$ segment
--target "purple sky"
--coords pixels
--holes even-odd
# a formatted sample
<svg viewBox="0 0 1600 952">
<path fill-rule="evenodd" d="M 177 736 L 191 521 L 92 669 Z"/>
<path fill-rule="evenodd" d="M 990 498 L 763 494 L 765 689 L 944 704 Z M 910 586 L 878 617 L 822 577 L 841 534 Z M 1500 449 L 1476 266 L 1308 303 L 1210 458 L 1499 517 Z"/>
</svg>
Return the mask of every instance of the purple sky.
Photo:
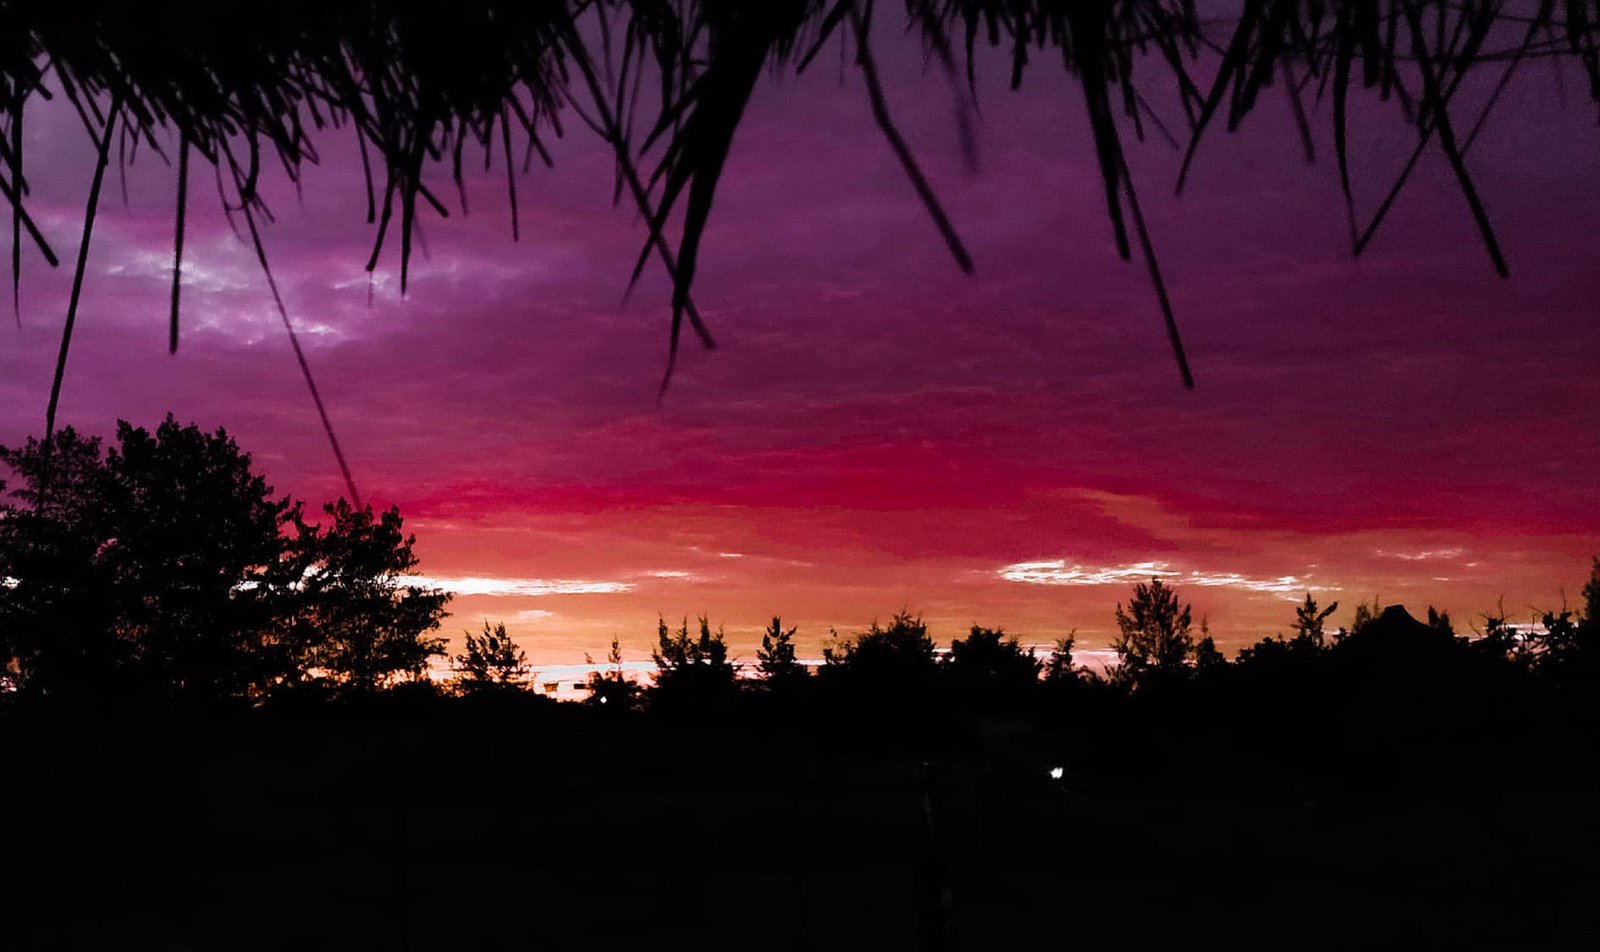
<svg viewBox="0 0 1600 952">
<path fill-rule="evenodd" d="M 372 239 L 352 136 L 324 137 L 300 202 L 280 175 L 269 184 L 268 253 L 364 493 L 403 508 L 428 574 L 460 591 L 447 631 L 504 619 L 537 660 L 575 660 L 619 635 L 630 655 L 644 653 L 656 618 L 709 613 L 743 654 L 774 612 L 799 625 L 806 645 L 906 607 L 925 613 L 942 642 L 977 620 L 1044 642 L 1076 627 L 1081 643 L 1103 643 L 1134 580 L 1167 572 L 1226 647 L 1286 628 L 1304 591 L 1343 602 L 1337 623 L 1363 598 L 1449 608 L 1461 623 L 1503 598 L 1514 615 L 1576 593 L 1600 542 L 1600 269 L 1599 137 L 1588 101 L 1559 107 L 1550 76 L 1525 70 L 1469 159 L 1512 264 L 1512 280 L 1495 278 L 1444 160 L 1431 152 L 1365 258 L 1351 260 L 1332 161 L 1307 168 L 1283 107 L 1270 101 L 1235 135 L 1211 135 L 1182 198 L 1171 196 L 1179 156 L 1155 141 L 1131 157 L 1200 386 L 1181 389 L 1144 268 L 1116 259 L 1078 91 L 1045 69 L 1012 95 L 992 69 L 982 83 L 979 170 L 963 168 L 944 82 L 893 56 L 886 68 L 899 118 L 978 263 L 972 278 L 958 272 L 873 126 L 858 82 L 828 71 L 764 85 L 739 136 L 707 237 L 696 298 L 724 347 L 713 354 L 688 347 L 664 409 L 654 404 L 667 341 L 666 281 L 653 270 L 626 305 L 620 294 L 643 234 L 631 213 L 609 207 L 611 165 L 602 147 L 579 128 L 555 148 L 557 167 L 520 178 L 522 241 L 513 245 L 500 165 L 470 179 L 470 216 L 424 220 L 427 250 L 402 301 L 392 255 L 371 286 L 363 267 Z M 175 174 L 147 153 L 127 173 L 128 204 L 108 178 L 60 419 L 102 434 L 120 417 L 152 425 L 165 413 L 233 433 L 279 489 L 320 503 L 342 486 L 252 253 L 229 232 L 208 174 L 195 176 L 186 266 L 184 338 L 177 357 L 164 349 Z M 0 323 L 0 444 L 40 433 L 71 271 L 48 269 L 27 252 L 20 329 Z M 39 108 L 27 125 L 34 213 L 66 261 L 74 253 L 93 150 L 71 113 Z M 1352 156 L 1369 210 L 1404 159 L 1408 133 L 1387 105 L 1357 124 Z"/>
</svg>

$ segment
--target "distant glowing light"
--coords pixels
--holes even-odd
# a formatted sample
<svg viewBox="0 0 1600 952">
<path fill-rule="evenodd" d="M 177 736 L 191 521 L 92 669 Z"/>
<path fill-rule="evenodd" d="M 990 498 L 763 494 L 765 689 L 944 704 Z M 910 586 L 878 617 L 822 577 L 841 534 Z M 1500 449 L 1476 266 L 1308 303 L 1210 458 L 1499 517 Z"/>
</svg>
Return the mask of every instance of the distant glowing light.
<svg viewBox="0 0 1600 952">
<path fill-rule="evenodd" d="M 1062 780 L 1065 772 L 1063 767 L 1057 766 L 1049 769 L 1049 774 L 1052 780 Z"/>
</svg>

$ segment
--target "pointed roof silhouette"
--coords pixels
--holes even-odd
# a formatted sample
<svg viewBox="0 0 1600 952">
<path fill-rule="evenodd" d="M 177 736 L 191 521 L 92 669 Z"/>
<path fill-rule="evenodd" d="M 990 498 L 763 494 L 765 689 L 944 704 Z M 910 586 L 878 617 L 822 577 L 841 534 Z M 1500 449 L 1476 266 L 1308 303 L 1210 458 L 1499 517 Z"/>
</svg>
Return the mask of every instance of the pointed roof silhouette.
<svg viewBox="0 0 1600 952">
<path fill-rule="evenodd" d="M 1400 671 L 1417 669 L 1436 673 L 1442 659 L 1456 656 L 1462 644 L 1454 635 L 1421 622 L 1400 605 L 1391 605 L 1384 609 L 1375 620 L 1343 642 L 1340 653 L 1359 667 L 1374 666 L 1392 675 Z"/>
<path fill-rule="evenodd" d="M 1440 632 L 1415 618 L 1401 605 L 1390 605 L 1385 608 L 1367 630 L 1377 637 L 1392 638 L 1401 638 L 1436 637 Z"/>
</svg>

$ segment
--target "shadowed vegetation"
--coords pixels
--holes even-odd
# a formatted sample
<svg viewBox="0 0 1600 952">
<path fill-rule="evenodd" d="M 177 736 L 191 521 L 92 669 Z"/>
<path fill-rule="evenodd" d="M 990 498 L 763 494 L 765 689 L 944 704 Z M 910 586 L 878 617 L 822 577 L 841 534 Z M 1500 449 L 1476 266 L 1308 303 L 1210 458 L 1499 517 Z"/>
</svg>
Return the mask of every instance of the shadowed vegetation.
<svg viewBox="0 0 1600 952">
<path fill-rule="evenodd" d="M 1457 634 L 1447 612 L 1361 603 L 1356 628 L 1326 631 L 1333 612 L 1310 595 L 1293 609 L 1293 635 L 1268 637 L 1228 661 L 1205 632 L 1196 643 L 1182 591 L 1154 578 L 1116 607 L 1118 663 L 1105 673 L 1075 665 L 1070 634 L 1043 660 L 1000 629 L 974 625 L 942 651 L 923 618 L 905 610 L 854 635 L 832 635 L 816 673 L 796 659 L 797 628 L 772 619 L 747 679 L 709 617 L 656 626 L 654 684 L 630 679 L 616 638 L 582 705 L 559 705 L 531 690 L 526 656 L 500 623 L 469 633 L 448 682 L 425 676 L 446 596 L 405 582 L 416 561 L 398 514 L 332 504 L 318 527 L 269 488 L 229 437 L 168 420 L 151 432 L 122 423 L 111 450 L 67 427 L 55 436 L 47 491 L 41 442 L 0 450 L 13 485 L 0 510 L 0 812 L 10 819 L 6 868 L 24 873 L 0 892 L 8 948 L 282 948 L 300 933 L 353 946 L 508 948 L 527 944 L 527 921 L 604 921 L 593 946 L 832 948 L 1058 948 L 1064 934 L 1091 948 L 1399 948 L 1591 948 L 1600 931 L 1593 860 L 1600 836 L 1592 805 L 1600 794 L 1600 559 L 1582 590 L 1582 604 L 1515 625 L 1498 608 L 1473 635 Z M 471 904 L 416 902 L 415 881 L 452 882 Z M 1077 917 L 1063 896 L 1104 914 Z"/>
<path fill-rule="evenodd" d="M 449 594 L 406 584 L 416 559 L 397 510 L 356 509 L 343 499 L 324 507 L 325 524 L 307 523 L 300 502 L 277 496 L 226 432 L 208 433 L 168 417 L 152 432 L 121 421 L 111 450 L 67 427 L 48 440 L 0 450 L 0 460 L 17 480 L 8 497 L 0 496 L 0 677 L 22 695 L 115 704 L 127 696 L 209 702 L 319 686 L 370 692 L 400 679 L 417 679 L 444 644 L 427 634 L 438 627 Z"/>
<path fill-rule="evenodd" d="M 492 625 L 486 620 L 481 633 L 465 632 L 465 651 L 453 657 L 457 672 L 456 685 L 461 691 L 468 692 L 518 687 L 530 674 L 526 654 L 512 639 L 503 623 Z"/>
</svg>

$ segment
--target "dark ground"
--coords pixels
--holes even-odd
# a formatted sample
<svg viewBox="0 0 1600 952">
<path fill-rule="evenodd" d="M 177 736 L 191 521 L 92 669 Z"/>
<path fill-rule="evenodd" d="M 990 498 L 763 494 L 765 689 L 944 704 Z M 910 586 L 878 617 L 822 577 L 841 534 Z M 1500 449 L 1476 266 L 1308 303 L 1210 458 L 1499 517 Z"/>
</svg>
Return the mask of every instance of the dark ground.
<svg viewBox="0 0 1600 952">
<path fill-rule="evenodd" d="M 955 742 L 900 745 L 848 718 L 769 717 L 746 711 L 709 719 L 616 718 L 573 707 L 432 702 L 402 707 L 51 720 L 0 718 L 0 812 L 4 817 L 0 949 L 535 949 L 539 948 L 960 949 L 1596 949 L 1600 943 L 1600 782 L 1588 732 L 1533 723 L 1491 738 L 1440 728 L 1315 738 L 1292 750 L 1294 732 L 1271 731 L 1247 741 L 1200 718 L 1158 743 L 1101 720 L 1050 728 L 997 718 L 969 721 Z M 1046 774 L 1054 762 L 1068 767 L 1059 784 Z"/>
</svg>

